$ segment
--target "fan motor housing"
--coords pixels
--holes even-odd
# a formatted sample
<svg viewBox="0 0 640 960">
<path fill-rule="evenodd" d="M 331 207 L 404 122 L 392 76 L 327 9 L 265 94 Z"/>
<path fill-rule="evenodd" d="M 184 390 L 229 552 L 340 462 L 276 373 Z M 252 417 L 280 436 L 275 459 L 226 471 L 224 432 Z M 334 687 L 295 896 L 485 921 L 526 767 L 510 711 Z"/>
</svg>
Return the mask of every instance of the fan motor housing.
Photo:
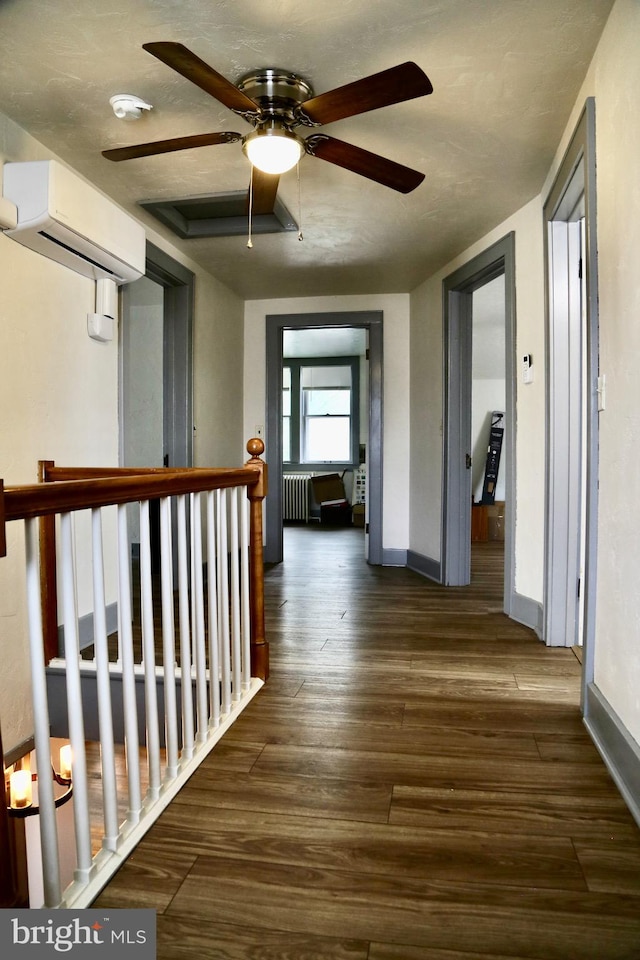
<svg viewBox="0 0 640 960">
<path fill-rule="evenodd" d="M 279 68 L 263 68 L 244 74 L 236 84 L 239 89 L 258 104 L 262 113 L 262 120 L 270 118 L 279 118 L 287 123 L 293 124 L 298 122 L 295 113 L 297 107 L 313 96 L 313 90 L 310 84 L 300 76 Z"/>
</svg>

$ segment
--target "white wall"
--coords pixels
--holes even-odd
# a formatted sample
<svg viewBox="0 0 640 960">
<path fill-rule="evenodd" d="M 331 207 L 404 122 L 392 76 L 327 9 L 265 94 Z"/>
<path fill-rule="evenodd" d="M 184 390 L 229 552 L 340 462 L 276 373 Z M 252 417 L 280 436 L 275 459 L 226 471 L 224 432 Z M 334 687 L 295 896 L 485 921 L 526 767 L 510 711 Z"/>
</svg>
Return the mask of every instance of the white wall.
<svg viewBox="0 0 640 960">
<path fill-rule="evenodd" d="M 450 274 L 511 232 L 515 233 L 516 309 L 517 313 L 515 355 L 530 353 L 541 360 L 544 356 L 544 261 L 541 198 L 537 197 L 417 288 L 411 295 L 411 549 L 428 558 L 439 559 L 441 543 L 443 445 L 442 429 L 443 409 L 443 321 L 442 282 Z M 516 592 L 537 602 L 542 602 L 543 590 L 544 530 L 545 414 L 545 385 L 543 365 L 539 362 L 535 382 L 524 389 L 520 381 L 516 384 L 517 421 L 516 437 L 515 570 Z"/>
<path fill-rule="evenodd" d="M 640 151 L 640 114 L 637 103 L 640 86 L 640 5 L 634 0 L 617 0 L 609 19 L 566 131 L 562 148 L 570 136 L 587 96 L 596 96 L 597 214 L 600 339 L 600 369 L 606 376 L 606 407 L 599 418 L 599 518 L 598 535 L 595 682 L 636 741 L 640 744 L 640 584 L 637 561 L 640 538 L 640 406 L 638 402 L 638 361 L 640 357 L 640 178 L 637 170 Z M 561 157 L 560 150 L 549 183 Z"/>
<path fill-rule="evenodd" d="M 409 364 L 409 294 L 391 294 L 385 295 L 302 298 L 259 301 L 248 301 L 245 305 L 245 392 L 244 411 L 245 433 L 250 438 L 257 424 L 264 424 L 266 419 L 266 366 L 265 319 L 267 315 L 378 310 L 384 313 L 383 364 L 384 377 L 383 386 L 384 435 L 383 464 L 383 549 L 406 549 L 409 541 L 408 476 L 410 456 L 409 443 L 409 383 L 407 375 Z"/>
<path fill-rule="evenodd" d="M 63 465 L 109 466 L 118 464 L 119 436 L 118 411 L 118 340 L 101 344 L 87 337 L 86 314 L 95 310 L 95 283 L 41 256 L 0 233 L 0 410 L 0 476 L 7 485 L 36 482 L 38 459 L 52 459 Z M 243 303 L 239 298 L 160 237 L 147 230 L 149 239 L 196 274 L 194 333 L 194 404 L 198 427 L 193 451 L 197 464 L 234 465 L 243 463 L 242 396 L 243 357 L 242 352 Z M 8 557 L 0 559 L 0 656 L 4 665 L 0 670 L 0 719 L 5 750 L 11 749 L 32 734 L 29 674 L 23 601 L 24 596 L 22 531 L 16 523 L 8 526 Z M 0 113 L 0 162 L 51 158 L 53 154 Z"/>
<path fill-rule="evenodd" d="M 195 295 L 194 363 L 194 466 L 241 466 L 248 458 L 246 442 L 254 435 L 243 426 L 243 328 L 244 302 L 221 282 L 201 270 L 197 273 Z"/>
<path fill-rule="evenodd" d="M 540 195 L 419 287 L 411 296 L 411 423 L 413 455 L 411 469 L 411 547 L 421 554 L 438 558 L 440 550 L 442 443 L 442 279 L 511 230 L 516 234 L 516 357 L 530 352 L 535 358 L 535 382 L 527 387 L 517 384 L 516 482 L 516 591 L 540 603 L 543 596 L 544 531 L 545 389 L 543 364 L 545 336 L 542 206 L 588 96 L 596 96 L 598 269 L 600 325 L 600 368 L 607 378 L 606 409 L 600 416 L 598 565 L 595 682 L 634 739 L 640 743 L 640 583 L 636 561 L 640 536 L 640 406 L 638 402 L 637 366 L 640 355 L 640 283 L 637 276 L 640 259 L 640 182 L 637 159 L 640 154 L 640 120 L 636 97 L 640 84 L 640 7 L 635 0 L 617 0 L 558 148 L 557 155 Z"/>
<path fill-rule="evenodd" d="M 99 343 L 87 337 L 86 314 L 95 310 L 95 284 L 0 234 L 0 327 L 2 342 L 0 356 L 0 474 L 6 485 L 36 482 L 38 459 L 52 459 L 62 464 L 86 464 L 117 463 L 118 447 L 117 380 L 117 342 Z M 28 682 L 29 674 L 22 602 L 23 592 L 22 564 L 16 559 L 22 555 L 22 533 L 16 524 L 9 525 L 8 557 L 0 560 L 0 654 L 4 666 L 0 673 L 0 699 L 5 750 L 31 734 L 31 712 Z M 0 160 L 47 158 L 42 147 L 0 114 Z"/>
</svg>

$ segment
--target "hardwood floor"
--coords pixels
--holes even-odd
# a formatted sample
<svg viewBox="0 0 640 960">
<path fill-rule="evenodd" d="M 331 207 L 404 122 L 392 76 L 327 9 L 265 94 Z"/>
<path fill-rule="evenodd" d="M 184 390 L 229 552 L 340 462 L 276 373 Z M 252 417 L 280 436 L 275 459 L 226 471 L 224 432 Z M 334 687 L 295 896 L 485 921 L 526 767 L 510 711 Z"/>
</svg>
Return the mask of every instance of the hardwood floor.
<svg viewBox="0 0 640 960">
<path fill-rule="evenodd" d="M 500 545 L 477 545 L 471 586 L 446 590 L 404 569 L 369 567 L 364 561 L 361 530 L 304 527 L 286 530 L 285 564 L 266 570 L 267 618 L 273 676 L 96 901 L 103 907 L 156 907 L 159 960 L 327 960 L 638 960 L 640 956 L 640 834 L 584 729 L 579 712 L 580 664 L 571 649 L 546 649 L 531 632 L 500 613 L 502 589 Z"/>
</svg>

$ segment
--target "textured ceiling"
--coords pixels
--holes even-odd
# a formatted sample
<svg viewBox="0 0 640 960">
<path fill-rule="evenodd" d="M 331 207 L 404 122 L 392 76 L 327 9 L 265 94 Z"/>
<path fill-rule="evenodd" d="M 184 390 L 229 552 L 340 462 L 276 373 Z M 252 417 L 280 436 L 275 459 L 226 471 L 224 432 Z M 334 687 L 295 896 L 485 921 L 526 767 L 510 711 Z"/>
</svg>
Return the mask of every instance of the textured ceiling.
<svg viewBox="0 0 640 960">
<path fill-rule="evenodd" d="M 250 171 L 239 144 L 209 147 L 115 164 L 100 157 L 103 148 L 226 129 L 249 133 L 249 125 L 142 49 L 145 41 L 179 41 L 233 82 L 255 67 L 275 66 L 303 75 L 318 94 L 411 59 L 420 65 L 434 84 L 433 95 L 327 125 L 322 131 L 426 173 L 425 182 L 405 196 L 314 157 L 301 161 L 302 243 L 294 233 L 256 237 L 251 250 L 243 237 L 179 241 L 166 231 L 165 235 L 246 299 L 333 294 L 407 292 L 539 192 L 613 0 L 321 0 L 65 0 L 0 0 L 0 110 L 128 209 L 162 233 L 166 230 L 136 206 L 140 200 L 185 197 L 246 188 Z M 152 103 L 154 109 L 135 124 L 115 119 L 108 102 L 115 93 L 132 93 Z M 280 178 L 280 197 L 297 219 L 298 191 L 295 171 Z"/>
</svg>

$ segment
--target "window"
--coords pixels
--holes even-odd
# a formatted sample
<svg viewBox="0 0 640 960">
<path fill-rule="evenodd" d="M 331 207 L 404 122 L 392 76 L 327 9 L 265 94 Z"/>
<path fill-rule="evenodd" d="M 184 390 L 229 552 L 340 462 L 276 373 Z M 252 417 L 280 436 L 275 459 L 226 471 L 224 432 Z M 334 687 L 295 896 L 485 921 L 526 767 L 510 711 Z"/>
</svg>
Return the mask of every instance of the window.
<svg viewBox="0 0 640 960">
<path fill-rule="evenodd" d="M 283 369 L 283 383 L 282 412 L 283 427 L 282 432 L 283 454 L 283 461 L 288 462 L 292 460 L 291 451 L 291 418 L 292 410 L 291 387 L 291 368 L 285 365 Z"/>
<path fill-rule="evenodd" d="M 359 380 L 359 359 L 355 357 L 316 359 L 285 359 L 283 367 L 283 462 L 292 464 L 310 466 L 342 465 L 346 467 L 357 465 L 359 434 L 358 410 Z"/>
</svg>

